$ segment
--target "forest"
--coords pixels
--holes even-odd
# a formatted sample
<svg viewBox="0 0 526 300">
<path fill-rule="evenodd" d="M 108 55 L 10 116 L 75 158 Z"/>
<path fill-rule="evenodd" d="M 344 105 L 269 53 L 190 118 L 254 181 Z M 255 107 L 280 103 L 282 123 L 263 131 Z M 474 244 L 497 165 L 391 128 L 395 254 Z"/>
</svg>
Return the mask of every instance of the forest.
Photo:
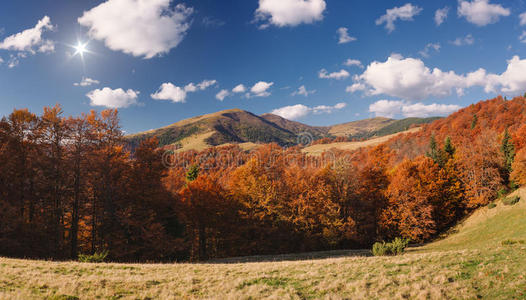
<svg viewBox="0 0 526 300">
<path fill-rule="evenodd" d="M 487 205 L 501 195 L 526 183 L 526 99 L 520 96 L 510 100 L 498 97 L 462 109 L 448 117 L 424 125 L 420 131 L 398 136 L 381 145 L 352 151 L 331 150 L 318 157 L 304 155 L 299 146 L 286 148 L 267 143 L 249 153 L 234 145 L 180 153 L 159 146 L 159 140 L 149 138 L 133 148 L 126 143 L 116 110 L 94 111 L 75 117 L 65 116 L 60 106 L 46 107 L 39 116 L 25 109 L 15 110 L 0 121 L 0 256 L 65 260 L 76 259 L 78 255 L 108 251 L 110 260 L 120 262 L 152 262 L 197 261 L 227 257 L 369 247 L 375 242 L 400 237 L 410 239 L 412 243 L 422 243 L 435 238 L 479 207 Z"/>
</svg>

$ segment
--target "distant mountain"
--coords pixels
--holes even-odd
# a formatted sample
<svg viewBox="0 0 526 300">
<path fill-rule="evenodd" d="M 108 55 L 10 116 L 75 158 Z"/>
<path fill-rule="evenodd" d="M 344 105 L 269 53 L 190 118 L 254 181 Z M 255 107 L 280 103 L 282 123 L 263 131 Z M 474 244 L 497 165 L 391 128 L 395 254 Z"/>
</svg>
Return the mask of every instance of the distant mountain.
<svg viewBox="0 0 526 300">
<path fill-rule="evenodd" d="M 249 148 L 259 143 L 276 143 L 282 146 L 291 146 L 297 144 L 297 136 L 302 133 L 309 133 L 315 139 L 341 136 L 355 138 L 368 138 L 376 136 L 383 136 L 407 130 L 414 124 L 428 123 L 437 118 L 422 119 L 412 118 L 400 120 L 379 117 L 324 127 L 311 126 L 298 122 L 289 120 L 273 114 L 264 114 L 260 116 L 240 109 L 232 109 L 186 119 L 165 127 L 127 136 L 127 140 L 132 147 L 137 146 L 142 139 L 157 137 L 161 146 L 174 145 L 182 150 L 202 150 L 209 147 L 227 144 L 244 144 Z"/>
<path fill-rule="evenodd" d="M 381 117 L 377 117 L 375 118 L 367 119 L 350 122 L 336 125 L 330 127 L 329 134 L 336 136 L 351 137 L 364 135 L 376 131 L 393 123 L 397 120 Z"/>
</svg>

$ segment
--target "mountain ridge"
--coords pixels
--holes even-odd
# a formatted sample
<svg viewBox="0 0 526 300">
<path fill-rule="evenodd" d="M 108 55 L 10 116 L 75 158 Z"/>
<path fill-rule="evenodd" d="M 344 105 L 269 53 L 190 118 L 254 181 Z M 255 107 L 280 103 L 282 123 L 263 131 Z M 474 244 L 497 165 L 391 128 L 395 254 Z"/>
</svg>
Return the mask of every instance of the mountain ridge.
<svg viewBox="0 0 526 300">
<path fill-rule="evenodd" d="M 253 144 L 266 143 L 276 143 L 282 146 L 292 146 L 297 145 L 297 136 L 301 134 L 310 134 L 314 140 L 325 138 L 345 137 L 351 139 L 360 139 L 386 135 L 406 130 L 414 124 L 427 123 L 437 118 L 427 119 L 415 118 L 398 120 L 381 117 L 360 120 L 329 126 L 312 126 L 300 122 L 289 120 L 277 115 L 269 113 L 258 115 L 251 112 L 235 108 L 198 116 L 182 120 L 163 127 L 129 135 L 125 137 L 131 146 L 135 147 L 143 140 L 154 137 L 158 138 L 160 146 L 175 145 L 178 149 L 189 150 L 200 150 L 210 147 L 228 144 L 238 144 L 249 143 Z M 381 132 L 381 128 L 387 128 L 404 120 L 404 126 L 397 126 L 393 129 Z"/>
</svg>

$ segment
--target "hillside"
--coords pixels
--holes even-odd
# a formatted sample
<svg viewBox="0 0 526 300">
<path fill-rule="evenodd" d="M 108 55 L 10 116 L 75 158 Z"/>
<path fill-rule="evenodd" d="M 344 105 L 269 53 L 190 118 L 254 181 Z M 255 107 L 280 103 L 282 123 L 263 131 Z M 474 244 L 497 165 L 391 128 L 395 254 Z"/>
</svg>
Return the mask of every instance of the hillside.
<svg viewBox="0 0 526 300">
<path fill-rule="evenodd" d="M 367 252 L 339 251 L 256 258 L 261 262 L 253 263 L 236 263 L 234 259 L 226 263 L 182 264 L 94 264 L 71 262 L 36 261 L 0 258 L 0 299 L 92 299 L 96 298 L 143 299 L 207 298 L 222 299 L 284 298 L 296 299 L 341 298 L 364 299 L 376 298 L 389 299 L 425 298 L 438 299 L 446 298 L 515 299 L 523 298 L 526 287 L 526 218 L 526 204 L 524 199 L 514 206 L 504 206 L 499 201 L 494 209 L 481 208 L 457 227 L 449 237 L 422 247 L 412 249 L 400 257 L 366 257 Z M 526 189 L 515 192 L 526 198 Z"/>
<path fill-rule="evenodd" d="M 376 117 L 376 118 L 360 120 L 336 125 L 330 127 L 329 133 L 334 136 L 352 136 L 363 135 L 378 130 L 395 122 L 395 120 L 387 118 L 381 117 Z"/>
<path fill-rule="evenodd" d="M 313 137 L 318 138 L 326 136 L 329 134 L 330 127 L 321 127 L 311 126 L 298 122 L 289 120 L 274 114 L 267 113 L 260 116 L 264 119 L 280 127 L 296 134 L 299 134 L 307 132 L 313 135 Z"/>
</svg>

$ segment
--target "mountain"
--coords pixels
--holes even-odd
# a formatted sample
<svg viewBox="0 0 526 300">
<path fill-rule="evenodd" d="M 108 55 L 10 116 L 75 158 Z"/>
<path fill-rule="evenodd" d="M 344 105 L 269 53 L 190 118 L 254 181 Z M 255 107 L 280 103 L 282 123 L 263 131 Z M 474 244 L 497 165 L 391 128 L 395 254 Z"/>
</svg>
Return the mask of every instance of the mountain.
<svg viewBox="0 0 526 300">
<path fill-rule="evenodd" d="M 297 144 L 297 135 L 307 133 L 315 139 L 341 136 L 355 138 L 369 138 L 377 136 L 384 136 L 407 130 L 415 124 L 428 123 L 437 118 L 422 119 L 410 118 L 399 120 L 379 117 L 330 126 L 323 127 L 319 126 L 311 126 L 298 122 L 289 120 L 274 114 L 264 114 L 260 116 L 240 109 L 229 109 L 180 121 L 165 127 L 127 136 L 127 140 L 132 147 L 137 146 L 141 140 L 153 137 L 158 138 L 160 146 L 175 145 L 182 150 L 202 150 L 209 147 L 227 144 L 240 144 L 248 149 L 259 143 L 276 143 L 282 146 L 291 146 Z"/>
<path fill-rule="evenodd" d="M 183 120 L 162 128 L 127 136 L 128 141 L 132 146 L 136 146 L 143 139 L 154 137 L 158 138 L 161 146 L 170 145 L 174 144 L 184 148 L 190 148 L 199 150 L 211 146 L 233 143 L 276 143 L 283 146 L 288 146 L 296 144 L 296 134 L 264 118 L 243 110 L 237 109 L 232 109 Z"/>
</svg>

